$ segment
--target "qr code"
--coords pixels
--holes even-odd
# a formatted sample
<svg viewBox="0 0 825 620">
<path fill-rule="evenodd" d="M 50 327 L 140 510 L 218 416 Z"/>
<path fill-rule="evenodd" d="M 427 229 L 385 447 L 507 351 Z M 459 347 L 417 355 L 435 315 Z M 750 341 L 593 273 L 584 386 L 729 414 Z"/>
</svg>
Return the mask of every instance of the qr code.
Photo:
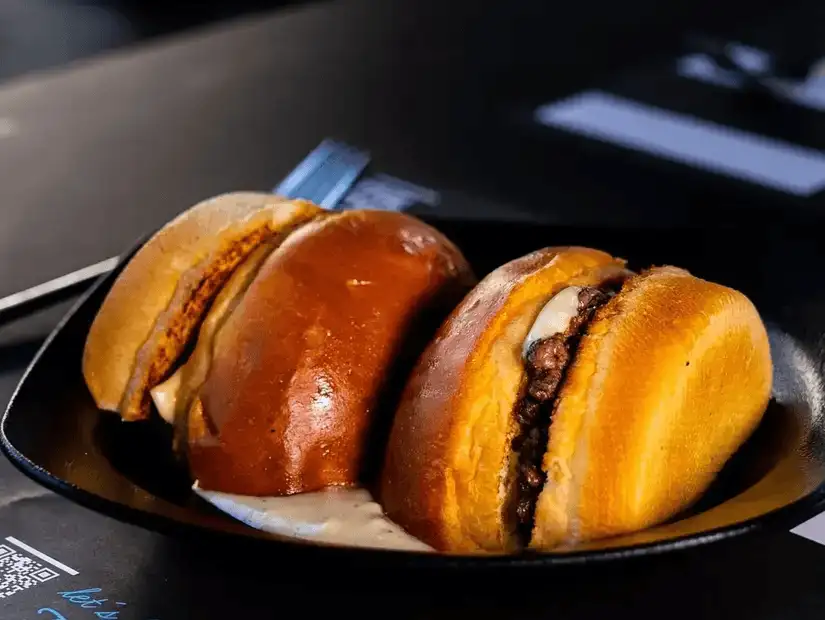
<svg viewBox="0 0 825 620">
<path fill-rule="evenodd" d="M 8 598 L 14 594 L 58 577 L 58 573 L 52 569 L 4 544 L 0 544 L 0 599 Z"/>
</svg>

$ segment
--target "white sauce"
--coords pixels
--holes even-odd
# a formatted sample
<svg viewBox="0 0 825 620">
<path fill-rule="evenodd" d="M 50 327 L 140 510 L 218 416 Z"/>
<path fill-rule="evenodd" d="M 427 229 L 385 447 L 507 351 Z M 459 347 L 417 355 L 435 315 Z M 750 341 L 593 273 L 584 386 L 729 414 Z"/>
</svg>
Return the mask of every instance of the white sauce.
<svg viewBox="0 0 825 620">
<path fill-rule="evenodd" d="M 379 504 L 375 502 L 370 493 L 363 489 L 339 489 L 331 488 L 323 491 L 282 497 L 259 497 L 236 495 L 200 489 L 196 481 L 193 490 L 218 509 L 253 528 L 282 536 L 338 545 L 413 551 L 434 551 L 431 547 L 411 536 L 384 515 Z"/>
<path fill-rule="evenodd" d="M 168 380 L 149 391 L 161 418 L 170 424 L 174 424 L 176 407 L 177 407 L 177 398 L 182 382 L 182 374 L 179 370 L 171 376 Z"/>
<path fill-rule="evenodd" d="M 529 347 L 535 342 L 566 331 L 572 318 L 578 314 L 578 297 L 582 287 L 570 286 L 560 291 L 547 302 L 539 313 L 530 330 L 523 344 L 522 356 L 526 357 Z"/>
</svg>

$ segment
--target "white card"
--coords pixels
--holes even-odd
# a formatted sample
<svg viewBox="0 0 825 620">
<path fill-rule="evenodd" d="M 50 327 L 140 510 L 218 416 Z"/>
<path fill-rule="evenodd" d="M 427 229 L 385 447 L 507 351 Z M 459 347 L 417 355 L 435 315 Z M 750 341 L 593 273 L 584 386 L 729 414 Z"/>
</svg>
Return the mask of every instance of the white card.
<svg viewBox="0 0 825 620">
<path fill-rule="evenodd" d="M 563 100 L 539 107 L 535 112 L 536 121 L 545 125 L 568 131 L 675 162 L 757 184 L 798 196 L 811 196 L 825 188 L 825 153 L 802 146 L 619 97 L 606 92 L 593 90 L 580 93 Z"/>
<path fill-rule="evenodd" d="M 798 535 L 820 544 L 825 545 L 825 513 L 821 513 L 791 530 L 791 532 Z"/>
</svg>

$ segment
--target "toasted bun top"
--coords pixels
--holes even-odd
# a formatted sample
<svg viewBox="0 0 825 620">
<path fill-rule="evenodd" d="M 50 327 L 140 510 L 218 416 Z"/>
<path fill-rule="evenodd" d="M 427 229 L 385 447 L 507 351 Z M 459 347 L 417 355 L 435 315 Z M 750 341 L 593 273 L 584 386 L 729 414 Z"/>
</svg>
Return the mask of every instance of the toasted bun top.
<svg viewBox="0 0 825 620">
<path fill-rule="evenodd" d="M 316 490 L 329 485 L 352 485 L 357 482 L 379 396 L 391 369 L 421 312 L 445 298 L 464 294 L 472 282 L 469 267 L 459 251 L 439 232 L 411 216 L 383 211 L 347 211 L 320 219 L 298 230 L 270 255 L 243 297 L 216 337 L 211 370 L 190 415 L 189 464 L 201 488 L 248 495 L 283 495 Z"/>
<path fill-rule="evenodd" d="M 696 278 L 680 268 L 655 268 L 629 280 L 616 297 L 598 311 L 580 344 L 557 401 L 550 428 L 549 448 L 542 464 L 549 477 L 538 501 L 531 547 L 541 549 L 639 530 L 667 519 L 697 500 L 723 465 L 758 425 L 771 393 L 772 367 L 767 332 L 753 304 L 736 290 Z"/>
<path fill-rule="evenodd" d="M 459 552 L 487 551 L 502 552 L 513 546 L 512 527 L 505 521 L 504 508 L 512 473 L 510 442 L 516 430 L 512 411 L 526 379 L 521 354 L 523 341 L 543 304 L 564 287 L 574 285 L 596 285 L 625 275 L 624 262 L 598 250 L 575 248 L 547 248 L 513 261 L 491 272 L 455 309 L 421 357 L 407 385 L 392 428 L 382 480 L 381 501 L 388 516 L 418 538 L 440 550 Z"/>
<path fill-rule="evenodd" d="M 120 412 L 125 420 L 145 419 L 149 414 L 148 390 L 163 379 L 183 350 L 212 299 L 234 268 L 262 242 L 308 221 L 319 212 L 319 208 L 305 201 L 288 201 L 270 194 L 248 193 L 231 193 L 205 201 L 191 208 L 166 225 L 139 249 L 120 274 L 103 303 L 92 325 L 86 341 L 83 359 L 83 375 L 99 408 Z"/>
</svg>

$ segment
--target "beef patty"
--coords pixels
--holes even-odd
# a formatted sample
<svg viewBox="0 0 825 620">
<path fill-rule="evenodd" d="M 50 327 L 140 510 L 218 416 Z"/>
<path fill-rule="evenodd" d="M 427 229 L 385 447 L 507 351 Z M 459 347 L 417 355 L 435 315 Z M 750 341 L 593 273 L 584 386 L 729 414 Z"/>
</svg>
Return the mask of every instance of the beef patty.
<svg viewBox="0 0 825 620">
<path fill-rule="evenodd" d="M 562 333 L 534 342 L 527 351 L 525 362 L 527 369 L 527 382 L 524 394 L 513 411 L 520 428 L 512 442 L 512 450 L 519 453 L 515 494 L 513 498 L 513 506 L 519 539 L 524 546 L 528 542 L 533 526 L 536 502 L 546 480 L 546 474 L 542 469 L 542 458 L 547 448 L 551 418 L 556 395 L 582 335 L 597 309 L 610 300 L 610 293 L 594 287 L 584 287 L 578 293 L 578 313 L 572 317 L 566 330 Z"/>
</svg>

